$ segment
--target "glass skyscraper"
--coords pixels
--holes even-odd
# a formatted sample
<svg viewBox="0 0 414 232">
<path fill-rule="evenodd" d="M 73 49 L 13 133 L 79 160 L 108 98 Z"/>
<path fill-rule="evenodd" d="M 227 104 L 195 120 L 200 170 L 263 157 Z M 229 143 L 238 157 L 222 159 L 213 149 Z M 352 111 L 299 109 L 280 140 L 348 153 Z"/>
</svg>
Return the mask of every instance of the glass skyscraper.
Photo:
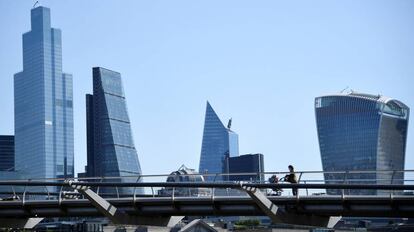
<svg viewBox="0 0 414 232">
<path fill-rule="evenodd" d="M 228 180 L 233 181 L 254 181 L 259 182 L 264 181 L 264 161 L 263 154 L 247 154 L 233 157 L 228 157 L 226 161 L 227 169 L 229 174 L 240 173 L 259 173 L 261 174 L 239 175 L 229 175 Z"/>
<path fill-rule="evenodd" d="M 93 95 L 86 95 L 87 117 L 87 158 L 88 162 L 86 170 L 87 176 L 116 177 L 141 175 L 141 171 L 140 164 L 133 140 L 124 92 L 120 73 L 99 67 L 93 67 Z M 122 193 L 131 193 L 132 189 L 118 189 Z M 119 178 L 120 181 L 134 181 L 131 179 Z"/>
<path fill-rule="evenodd" d="M 323 170 L 328 171 L 377 171 L 404 170 L 405 153 L 409 115 L 409 108 L 400 101 L 385 96 L 354 93 L 342 94 L 318 97 L 315 100 L 315 108 L 317 127 Z M 346 176 L 342 174 L 325 174 L 325 182 L 330 183 L 336 183 L 346 181 L 352 183 L 383 184 L 402 184 L 404 176 L 401 172 L 380 172 L 376 173 L 351 173 Z M 371 194 L 382 193 L 372 190 L 356 190 L 349 192 L 355 194 Z M 335 194 L 340 191 L 331 190 L 327 193 Z"/>
<path fill-rule="evenodd" d="M 31 31 L 23 34 L 23 71 L 15 74 L 14 79 L 15 129 L 15 167 L 25 178 L 42 178 L 73 177 L 74 170 L 73 117 L 72 76 L 62 72 L 62 54 L 61 31 L 51 27 L 50 9 L 45 7 L 38 7 L 31 10 Z"/>
<path fill-rule="evenodd" d="M 229 156 L 231 157 L 239 155 L 238 144 L 238 135 L 229 128 L 231 123 L 230 121 L 228 127 L 225 127 L 211 106 L 209 102 L 207 102 L 203 135 L 202 145 L 199 168 L 199 174 L 208 174 L 225 173 L 227 172 L 226 165 L 226 157 Z M 220 177 L 216 178 L 212 177 L 206 177 L 205 179 L 210 181 L 213 180 L 224 180 Z"/>
<path fill-rule="evenodd" d="M 14 161 L 15 157 L 14 146 L 14 136 L 8 135 L 0 135 L 0 171 L 13 171 L 14 169 Z"/>
</svg>

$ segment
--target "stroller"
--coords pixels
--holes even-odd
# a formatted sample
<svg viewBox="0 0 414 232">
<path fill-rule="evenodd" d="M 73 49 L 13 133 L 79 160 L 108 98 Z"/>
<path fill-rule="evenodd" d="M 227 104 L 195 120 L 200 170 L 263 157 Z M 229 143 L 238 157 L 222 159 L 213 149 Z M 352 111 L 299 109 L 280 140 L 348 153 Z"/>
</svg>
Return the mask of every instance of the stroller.
<svg viewBox="0 0 414 232">
<path fill-rule="evenodd" d="M 268 195 L 273 196 L 281 196 L 281 195 L 283 191 L 283 190 L 279 188 L 273 187 L 271 192 L 269 193 L 268 194 Z M 268 179 L 269 183 L 272 183 L 276 184 L 284 178 L 280 178 L 280 179 L 275 175 L 273 175 Z"/>
</svg>

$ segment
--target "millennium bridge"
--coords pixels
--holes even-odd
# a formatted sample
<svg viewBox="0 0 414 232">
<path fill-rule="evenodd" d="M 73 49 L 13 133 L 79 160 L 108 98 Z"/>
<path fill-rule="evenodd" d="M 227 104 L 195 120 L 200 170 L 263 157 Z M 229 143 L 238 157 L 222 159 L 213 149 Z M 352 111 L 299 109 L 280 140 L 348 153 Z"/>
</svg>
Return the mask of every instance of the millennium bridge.
<svg viewBox="0 0 414 232">
<path fill-rule="evenodd" d="M 297 184 L 281 182 L 272 184 L 264 180 L 263 176 L 285 175 L 285 172 L 247 173 L 230 174 L 234 176 L 261 176 L 260 180 L 242 181 L 229 181 L 229 174 L 211 174 L 218 181 L 190 181 L 193 174 L 181 175 L 182 181 L 176 182 L 164 182 L 170 175 L 144 175 L 138 176 L 55 179 L 7 180 L 0 181 L 0 226 L 18 228 L 31 228 L 46 217 L 106 217 L 114 224 L 173 226 L 185 216 L 268 216 L 273 223 L 281 223 L 314 226 L 333 227 L 343 217 L 377 217 L 414 218 L 414 185 L 410 175 L 414 175 L 414 170 L 402 171 L 374 171 L 324 172 L 296 172 L 299 178 Z M 300 193 L 295 196 L 290 194 L 292 188 L 297 188 Z M 377 176 L 376 180 L 362 178 L 373 174 Z M 336 179 L 323 180 L 328 175 L 333 175 Z"/>
</svg>

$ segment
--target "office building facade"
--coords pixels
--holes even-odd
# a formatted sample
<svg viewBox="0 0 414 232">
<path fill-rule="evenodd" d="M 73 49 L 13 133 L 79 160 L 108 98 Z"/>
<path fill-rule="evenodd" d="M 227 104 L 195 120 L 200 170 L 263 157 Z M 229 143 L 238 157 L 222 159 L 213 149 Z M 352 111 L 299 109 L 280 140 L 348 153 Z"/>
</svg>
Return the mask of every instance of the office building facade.
<svg viewBox="0 0 414 232">
<path fill-rule="evenodd" d="M 62 55 L 61 30 L 51 27 L 51 20 L 50 9 L 45 7 L 38 7 L 31 10 L 31 30 L 23 35 L 23 71 L 14 74 L 14 98 L 15 120 L 15 169 L 28 178 L 48 178 L 73 177 L 74 167 L 73 120 L 72 76 L 62 72 Z"/>
<path fill-rule="evenodd" d="M 203 135 L 202 145 L 199 168 L 199 174 L 210 174 L 225 173 L 227 172 L 226 165 L 226 156 L 233 157 L 239 155 L 238 142 L 238 136 L 235 132 L 230 129 L 231 121 L 229 121 L 229 125 L 226 127 L 221 121 L 214 110 L 211 106 L 209 102 L 207 102 Z M 223 180 L 222 176 L 217 178 L 205 176 L 205 181 L 218 180 Z"/>
<path fill-rule="evenodd" d="M 141 169 L 134 143 L 131 129 L 130 120 L 128 115 L 126 101 L 121 79 L 120 73 L 99 67 L 93 67 L 93 95 L 86 95 L 87 117 L 87 159 L 88 163 L 86 168 L 87 176 L 102 176 L 112 177 L 135 176 L 141 174 Z M 120 178 L 119 181 L 137 181 L 130 179 Z M 123 193 L 130 193 L 131 189 L 124 189 Z"/>
<path fill-rule="evenodd" d="M 245 181 L 260 182 L 264 181 L 264 161 L 263 154 L 247 154 L 234 157 L 227 157 L 226 162 L 228 173 L 230 174 L 228 180 L 233 181 Z M 250 173 L 247 175 L 239 175 L 242 173 Z"/>
<path fill-rule="evenodd" d="M 14 146 L 14 136 L 8 135 L 0 135 L 0 171 L 14 171 L 15 161 L 14 162 L 15 157 Z"/>
<path fill-rule="evenodd" d="M 375 173 L 361 173 L 341 174 L 325 173 L 325 183 L 338 183 L 346 179 L 348 183 L 387 184 L 402 184 L 404 176 L 401 172 L 392 172 L 392 170 L 404 170 L 405 153 L 409 115 L 409 108 L 398 100 L 378 95 L 353 93 L 316 97 L 315 104 L 316 122 L 323 169 L 325 172 L 334 171 L 382 171 Z M 382 192 L 371 190 L 356 190 L 349 192 L 355 194 L 376 194 Z M 333 194 L 340 192 L 332 190 L 327 192 Z"/>
</svg>

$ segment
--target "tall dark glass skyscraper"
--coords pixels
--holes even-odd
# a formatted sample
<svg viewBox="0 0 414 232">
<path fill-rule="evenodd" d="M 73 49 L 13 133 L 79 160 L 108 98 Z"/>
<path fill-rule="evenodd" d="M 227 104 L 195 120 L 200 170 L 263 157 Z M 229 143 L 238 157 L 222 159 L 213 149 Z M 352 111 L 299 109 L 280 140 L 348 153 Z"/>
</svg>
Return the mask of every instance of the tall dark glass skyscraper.
<svg viewBox="0 0 414 232">
<path fill-rule="evenodd" d="M 31 30 L 23 35 L 23 71 L 15 74 L 14 78 L 15 130 L 15 169 L 28 178 L 43 178 L 72 177 L 74 170 L 73 127 L 72 75 L 62 73 L 62 54 L 61 31 L 51 27 L 50 9 L 43 7 L 38 7 L 31 10 Z"/>
<path fill-rule="evenodd" d="M 14 146 L 14 136 L 8 135 L 0 135 L 0 171 L 13 171 L 14 169 L 14 161 L 15 157 Z"/>
<path fill-rule="evenodd" d="M 379 95 L 374 95 L 355 93 L 343 94 L 318 97 L 315 100 L 315 108 L 317 127 L 323 170 L 326 171 L 351 171 L 355 170 L 360 171 L 368 170 L 372 171 L 385 170 L 403 170 L 404 168 L 408 121 L 409 119 L 409 108 L 400 101 Z M 370 181 L 366 182 L 360 182 L 358 183 L 383 184 L 403 184 L 403 173 L 381 172 L 382 173 L 358 174 L 350 174 L 346 177 L 342 174 L 325 174 L 325 181 L 328 183 L 333 183 L 339 180 L 339 182 L 345 178 L 350 182 L 363 179 Z M 366 190 L 350 191 L 355 194 L 374 194 L 379 192 Z M 331 190 L 327 193 L 338 193 L 338 191 Z"/>
<path fill-rule="evenodd" d="M 133 140 L 123 87 L 120 73 L 98 67 L 93 68 L 93 95 L 86 95 L 87 115 L 87 176 L 109 176 L 116 177 L 140 175 L 141 171 L 140 165 Z M 122 191 L 124 194 L 129 191 Z"/>
<path fill-rule="evenodd" d="M 230 129 L 231 120 L 229 123 L 228 127 L 225 127 L 209 103 L 208 101 L 207 103 L 203 135 L 202 145 L 199 169 L 199 174 L 211 173 L 209 174 L 223 173 L 227 173 L 226 164 L 226 157 L 229 156 L 231 157 L 239 155 L 238 144 L 238 135 Z M 205 180 L 212 180 L 215 178 L 209 178 L 209 177 Z M 222 178 L 217 178 L 214 180 L 222 180 Z"/>
</svg>

